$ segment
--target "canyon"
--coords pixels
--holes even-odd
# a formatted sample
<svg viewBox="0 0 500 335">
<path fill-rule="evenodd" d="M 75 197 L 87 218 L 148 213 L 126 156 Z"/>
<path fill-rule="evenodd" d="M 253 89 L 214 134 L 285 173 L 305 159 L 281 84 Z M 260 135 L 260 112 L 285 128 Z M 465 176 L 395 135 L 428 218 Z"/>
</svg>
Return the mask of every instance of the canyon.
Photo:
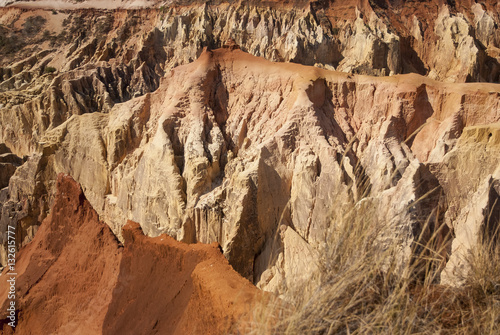
<svg viewBox="0 0 500 335">
<path fill-rule="evenodd" d="M 98 301 L 107 318 L 89 326 L 79 319 L 67 324 L 81 330 L 91 326 L 95 333 L 128 329 L 127 316 L 143 302 L 119 311 L 141 286 L 124 288 L 120 276 L 156 271 L 154 278 L 164 277 L 175 263 L 190 259 L 171 280 L 189 282 L 189 288 L 179 290 L 186 312 L 177 331 L 195 332 L 196 323 L 185 323 L 194 309 L 210 320 L 237 319 L 249 310 L 217 310 L 212 317 L 197 299 L 243 289 L 246 303 L 263 294 L 249 283 L 286 301 L 301 287 L 314 282 L 331 234 L 350 213 L 370 213 L 370 224 L 380 227 L 377 244 L 404 273 L 426 247 L 434 256 L 440 284 L 460 286 L 468 270 L 467 255 L 482 243 L 496 243 L 500 216 L 500 5 L 495 1 L 265 1 L 207 1 L 128 2 L 96 1 L 15 1 L 0 4 L 0 34 L 0 197 L 1 265 L 7 264 L 7 226 L 16 226 L 16 245 L 26 276 L 19 290 L 27 294 L 23 303 L 32 304 L 30 294 L 49 289 L 51 278 L 37 282 L 36 276 L 64 271 L 70 256 L 94 244 L 100 245 L 80 267 L 89 268 L 92 254 L 105 276 L 95 289 L 108 294 Z M 212 259 L 230 279 L 228 286 L 203 266 Z M 44 324 L 27 309 L 21 311 L 28 331 Z M 168 248 L 164 270 L 148 263 L 149 254 L 163 257 Z M 146 325 L 158 321 L 163 332 L 175 332 L 171 321 L 147 320 Z M 173 308 L 175 300 L 167 300 L 156 310 Z M 54 236 L 57 228 L 64 237 L 59 248 Z M 213 333 L 229 330 L 216 321 Z M 54 306 L 54 320 L 67 318 L 56 313 L 62 306 Z M 77 223 L 88 226 L 91 236 L 80 229 Z M 151 333 L 152 329 L 137 329 L 137 333 Z M 82 215 L 70 221 L 74 210 Z M 62 205 L 66 193 L 74 195 Z M 208 279 L 223 283 L 217 288 Z"/>
</svg>

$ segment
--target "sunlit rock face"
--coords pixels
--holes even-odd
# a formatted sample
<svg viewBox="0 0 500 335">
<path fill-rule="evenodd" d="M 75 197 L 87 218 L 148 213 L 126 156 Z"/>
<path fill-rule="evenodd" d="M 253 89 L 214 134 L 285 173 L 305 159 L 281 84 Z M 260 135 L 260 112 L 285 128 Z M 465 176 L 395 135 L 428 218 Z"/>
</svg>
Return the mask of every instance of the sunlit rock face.
<svg viewBox="0 0 500 335">
<path fill-rule="evenodd" d="M 93 112 L 107 113 L 115 105 L 156 90 L 162 77 L 175 67 L 198 59 L 204 47 L 219 48 L 231 40 L 243 51 L 276 62 L 291 62 L 345 72 L 382 76 L 413 72 L 444 82 L 498 82 L 500 73 L 499 59 L 500 35 L 498 27 L 499 9 L 495 0 L 472 5 L 456 0 L 453 5 L 432 1 L 414 2 L 356 1 L 338 2 L 280 1 L 261 2 L 251 1 L 241 3 L 218 1 L 200 4 L 195 1 L 172 1 L 166 4 L 151 2 L 78 2 L 78 6 L 64 1 L 50 3 L 34 2 L 14 2 L 15 6 L 1 8 L 0 77 L 0 139 L 18 156 L 29 155 L 38 150 L 41 138 L 46 131 L 59 125 L 72 116 Z"/>
<path fill-rule="evenodd" d="M 0 196 L 2 231 L 9 224 L 17 224 L 17 247 L 29 243 L 53 202 L 57 172 L 69 173 L 81 185 L 87 200 L 120 239 L 123 224 L 129 219 L 140 223 L 145 234 L 155 236 L 165 233 L 183 242 L 219 242 L 227 259 L 238 272 L 262 288 L 282 295 L 309 279 L 339 213 L 368 204 L 377 209 L 374 222 L 384 223 L 382 249 L 395 240 L 401 245 L 396 256 L 401 267 L 411 262 L 417 246 L 436 233 L 449 258 L 443 279 L 454 282 L 452 271 L 463 263 L 460 255 L 477 243 L 480 229 L 491 226 L 484 213 L 495 208 L 496 163 L 490 143 L 470 132 L 487 132 L 500 118 L 500 85 L 465 81 L 498 82 L 498 5 L 493 1 L 473 5 L 443 5 L 437 1 L 417 2 L 298 2 L 291 4 L 277 1 L 266 3 L 174 3 L 156 8 L 104 10 L 70 8 L 66 11 L 14 8 L 1 9 L 0 28 L 6 30 L 0 65 L 0 138 L 16 160 Z M 450 246 L 443 245 L 452 235 L 456 238 Z"/>
</svg>

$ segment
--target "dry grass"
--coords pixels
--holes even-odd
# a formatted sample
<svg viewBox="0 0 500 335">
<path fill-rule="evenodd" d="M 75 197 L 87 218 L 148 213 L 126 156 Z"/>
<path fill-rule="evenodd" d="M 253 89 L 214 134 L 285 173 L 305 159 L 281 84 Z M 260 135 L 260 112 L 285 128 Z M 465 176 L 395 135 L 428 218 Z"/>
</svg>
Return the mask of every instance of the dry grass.
<svg viewBox="0 0 500 335">
<path fill-rule="evenodd" d="M 400 258 L 401 249 L 397 242 L 391 244 L 383 243 L 384 227 L 375 218 L 376 206 L 366 203 L 357 206 L 332 219 L 337 223 L 328 240 L 320 263 L 319 284 L 312 290 L 303 290 L 292 293 L 293 301 L 259 307 L 255 312 L 255 322 L 252 326 L 253 334 L 500 334 L 500 248 L 489 245 L 474 251 L 469 258 L 470 272 L 464 279 L 465 285 L 455 288 L 438 285 L 439 269 L 443 262 L 441 250 L 436 250 L 435 236 L 427 240 L 425 245 L 414 244 L 412 261 L 402 268 Z"/>
</svg>

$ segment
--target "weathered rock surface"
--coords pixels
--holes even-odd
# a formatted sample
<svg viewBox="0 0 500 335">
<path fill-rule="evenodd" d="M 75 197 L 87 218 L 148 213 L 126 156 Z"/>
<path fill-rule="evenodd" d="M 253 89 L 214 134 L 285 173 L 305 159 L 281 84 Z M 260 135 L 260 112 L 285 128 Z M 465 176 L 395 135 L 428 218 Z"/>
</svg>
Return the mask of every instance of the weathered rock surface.
<svg viewBox="0 0 500 335">
<path fill-rule="evenodd" d="M 446 4 L 442 1 L 373 1 L 268 3 L 246 2 L 238 3 L 181 1 L 156 9 L 104 11 L 96 10 L 60 11 L 1 9 L 0 28 L 6 35 L 0 61 L 0 138 L 18 155 L 33 155 L 11 178 L 2 211 L 2 227 L 18 221 L 19 241 L 28 241 L 44 217 L 53 198 L 53 182 L 58 172 L 69 173 L 80 183 L 89 202 L 119 237 L 126 220 L 140 221 L 147 236 L 165 233 L 184 242 L 218 242 L 233 268 L 262 288 L 282 294 L 309 279 L 301 274 L 312 272 L 329 229 L 335 225 L 331 213 L 366 202 L 378 208 L 376 221 L 385 224 L 384 241 L 397 240 L 402 249 L 396 254 L 401 265 L 411 262 L 413 251 L 437 233 L 443 245 L 450 229 L 457 237 L 448 266 L 454 268 L 457 245 L 467 214 L 475 208 L 469 196 L 477 193 L 487 207 L 494 203 L 496 193 L 487 191 L 487 175 L 464 172 L 469 163 L 457 165 L 464 129 L 500 122 L 500 85 L 464 81 L 499 81 L 499 9 L 495 0 L 472 5 L 465 0 Z M 480 230 L 481 214 L 470 224 Z M 24 36 L 26 44 L 15 44 L 15 36 Z M 487 157 L 481 144 L 474 153 Z M 33 33 L 33 27 L 46 29 L 48 33 Z M 7 47 L 20 49 L 16 57 Z M 452 188 L 458 185 L 469 185 L 459 191 Z"/>
<path fill-rule="evenodd" d="M 8 188 L 2 189 L 0 195 L 0 228 L 2 233 L 0 237 L 0 242 L 3 246 L 0 250 L 0 259 L 2 264 L 5 265 L 7 261 L 6 247 L 7 245 L 7 230 L 9 225 L 15 229 L 15 243 L 17 249 L 29 243 L 33 238 L 40 224 L 47 215 L 54 191 L 55 177 L 50 168 L 47 168 L 46 159 L 40 154 L 36 154 L 28 158 L 28 159 L 22 166 L 18 168 L 10 179 Z"/>
<path fill-rule="evenodd" d="M 297 1 L 290 3 L 275 1 L 263 4 L 255 1 L 244 2 L 218 1 L 201 4 L 195 1 L 183 1 L 164 4 L 156 2 L 156 8 L 107 12 L 100 1 L 88 2 L 87 7 L 102 8 L 54 12 L 41 9 L 25 11 L 17 7 L 1 8 L 0 30 L 2 37 L 0 44 L 0 119 L 4 125 L 0 130 L 0 141 L 7 143 L 16 155 L 27 155 L 36 151 L 38 142 L 45 131 L 54 128 L 73 115 L 96 111 L 107 112 L 115 104 L 155 90 L 161 77 L 173 67 L 190 62 L 198 57 L 204 47 L 218 48 L 232 38 L 243 51 L 275 61 L 292 62 L 359 74 L 384 75 L 415 72 L 438 80 L 452 82 L 477 81 L 499 82 L 500 60 L 499 4 L 492 0 L 472 5 L 466 1 L 455 1 L 451 4 L 435 1 L 386 3 L 382 1 L 351 1 L 341 3 L 325 1 Z M 137 2 L 137 7 L 153 5 L 147 2 Z M 42 1 L 38 8 L 51 5 Z M 124 2 L 123 8 L 135 5 Z"/>
<path fill-rule="evenodd" d="M 301 282 L 297 273 L 316 266 L 313 260 L 324 242 L 329 228 L 333 225 L 329 213 L 364 199 L 378 206 L 379 222 L 390 222 L 385 237 L 400 240 L 401 250 L 398 256 L 402 265 L 409 262 L 415 245 L 423 238 L 422 230 L 441 231 L 443 241 L 448 230 L 441 227 L 446 221 L 450 228 L 455 228 L 453 221 L 442 218 L 447 207 L 454 208 L 458 195 L 447 190 L 443 177 L 455 184 L 465 176 L 455 176 L 443 168 L 434 169 L 454 147 L 464 127 L 500 120 L 500 86 L 487 84 L 444 84 L 416 75 L 381 78 L 348 75 L 299 65 L 272 63 L 237 50 L 222 49 L 204 52 L 194 63 L 178 67 L 165 76 L 156 91 L 115 106 L 107 113 L 91 113 L 73 116 L 54 130 L 48 131 L 43 140 L 43 156 L 47 163 L 44 171 L 65 172 L 74 176 L 97 211 L 118 235 L 127 219 L 142 222 L 145 233 L 154 236 L 164 233 L 184 242 L 219 242 L 231 265 L 239 272 L 263 288 L 280 293 Z M 459 202 L 459 209 L 468 204 Z"/>
<path fill-rule="evenodd" d="M 55 334 L 150 334 L 156 332 L 164 334 L 193 334 L 197 333 L 216 334 L 226 333 L 233 327 L 244 327 L 252 304 L 262 297 L 261 293 L 232 269 L 220 252 L 217 245 L 187 245 L 176 241 L 165 235 L 153 239 L 144 236 L 138 223 L 129 222 L 125 227 L 123 233 L 125 244 L 121 245 L 106 224 L 102 222 L 85 197 L 79 185 L 68 176 L 60 175 L 57 182 L 57 192 L 51 213 L 42 224 L 34 240 L 19 252 L 16 259 L 16 306 L 17 324 L 14 334 L 33 334 L 41 332 Z M 0 323 L 2 330 L 7 333 L 12 329 L 8 324 L 7 314 L 9 283 L 5 280 L 10 278 L 8 267 L 3 271 L 0 281 L 1 306 Z"/>
<path fill-rule="evenodd" d="M 456 284 L 465 278 L 467 271 L 467 259 L 470 251 L 476 249 L 480 242 L 494 247 L 499 239 L 500 183 L 500 127 L 497 123 L 492 125 L 471 127 L 465 129 L 455 148 L 446 155 L 439 167 L 438 177 L 446 192 L 449 196 L 449 208 L 445 218 L 448 224 L 454 228 L 455 236 L 452 244 L 451 257 L 442 276 L 443 283 Z M 460 179 L 460 183 L 454 182 Z"/>
<path fill-rule="evenodd" d="M 0 142 L 0 190 L 8 186 L 10 179 L 18 167 L 23 164 L 23 160 L 19 157 L 13 154 L 9 148 L 4 144 Z"/>
</svg>

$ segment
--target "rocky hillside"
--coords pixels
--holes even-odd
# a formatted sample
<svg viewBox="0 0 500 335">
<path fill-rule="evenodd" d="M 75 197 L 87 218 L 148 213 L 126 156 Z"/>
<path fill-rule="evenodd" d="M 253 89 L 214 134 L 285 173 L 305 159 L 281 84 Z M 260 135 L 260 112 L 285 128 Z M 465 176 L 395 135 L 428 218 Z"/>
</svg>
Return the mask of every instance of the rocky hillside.
<svg viewBox="0 0 500 335">
<path fill-rule="evenodd" d="M 403 73 L 418 73 L 444 82 L 498 82 L 500 74 L 499 59 L 500 35 L 497 23 L 500 19 L 498 4 L 494 1 L 473 4 L 456 2 L 452 5 L 443 5 L 438 1 L 386 3 L 382 2 L 348 1 L 342 4 L 327 1 L 287 3 L 277 2 L 245 2 L 195 3 L 172 2 L 168 5 L 156 4 L 156 8 L 106 10 L 101 2 L 79 2 L 98 8 L 67 10 L 30 9 L 15 7 L 0 8 L 0 102 L 1 118 L 0 141 L 6 143 L 16 155 L 30 155 L 38 149 L 38 143 L 46 130 L 58 126 L 72 115 L 98 111 L 108 112 L 114 105 L 157 90 L 160 79 L 174 67 L 191 62 L 199 57 L 204 47 L 216 49 L 233 40 L 243 51 L 277 62 L 291 62 L 351 73 L 385 76 Z M 34 1 L 27 4 L 44 6 L 46 2 Z M 56 8 L 72 8 L 67 1 Z"/>
<path fill-rule="evenodd" d="M 204 334 L 222 334 L 234 329 L 244 332 L 245 323 L 250 321 L 250 307 L 263 297 L 261 293 L 232 269 L 220 252 L 218 245 L 188 245 L 180 243 L 165 235 L 153 239 L 144 236 L 139 225 L 130 221 L 124 228 L 123 234 L 125 245 L 120 244 L 107 225 L 98 219 L 97 214 L 86 199 L 79 185 L 68 176 L 60 175 L 57 181 L 57 191 L 50 216 L 45 219 L 33 241 L 17 255 L 16 298 L 16 334 L 37 334 L 41 332 L 50 334 L 195 334 L 203 330 Z M 3 279 L 0 283 L 0 304 L 2 308 L 0 315 L 0 332 L 10 334 L 8 314 L 10 284 Z M 9 276 L 7 267 L 1 277 Z"/>
<path fill-rule="evenodd" d="M 157 4 L 152 8 L 110 10 L 88 2 L 91 9 L 75 9 L 70 6 L 53 9 L 36 8 L 37 2 L 0 9 L 0 141 L 5 143 L 15 164 L 8 171 L 9 185 L 0 191 L 2 232 L 9 224 L 17 226 L 16 240 L 18 248 L 31 240 L 54 200 L 56 174 L 67 173 L 80 183 L 89 202 L 120 239 L 123 224 L 129 219 L 140 223 L 146 235 L 155 236 L 165 233 L 181 242 L 218 242 L 233 268 L 261 288 L 283 295 L 304 283 L 315 270 L 329 233 L 346 210 L 376 207 L 374 219 L 381 227 L 380 248 L 397 241 L 400 249 L 393 255 L 401 269 L 413 262 L 414 255 L 432 239 L 434 253 L 441 255 L 442 282 L 457 284 L 465 254 L 485 237 L 494 240 L 498 217 L 500 91 L 499 78 L 499 7 L 495 0 L 472 4 L 468 1 L 331 1 L 208 2 L 182 1 Z M 7 260 L 3 249 L 2 264 Z"/>
</svg>

